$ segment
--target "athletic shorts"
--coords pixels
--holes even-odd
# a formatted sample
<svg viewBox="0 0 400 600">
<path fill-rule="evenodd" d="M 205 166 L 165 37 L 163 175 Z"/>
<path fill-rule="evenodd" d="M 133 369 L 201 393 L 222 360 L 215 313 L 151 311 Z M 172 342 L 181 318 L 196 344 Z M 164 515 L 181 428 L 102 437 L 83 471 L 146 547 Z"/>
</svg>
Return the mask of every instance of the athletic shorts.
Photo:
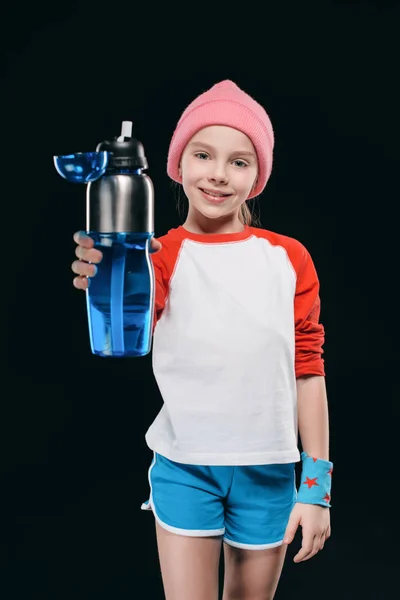
<svg viewBox="0 0 400 600">
<path fill-rule="evenodd" d="M 198 537 L 207 536 L 222 536 L 224 542 L 233 546 L 246 549 L 265 549 L 281 545 L 292 508 L 297 498 L 295 471 L 295 463 L 242 466 L 201 466 L 174 462 L 155 452 L 149 470 L 150 498 L 142 504 L 142 510 L 152 510 L 155 518 L 159 525 L 171 532 L 182 535 Z"/>
</svg>

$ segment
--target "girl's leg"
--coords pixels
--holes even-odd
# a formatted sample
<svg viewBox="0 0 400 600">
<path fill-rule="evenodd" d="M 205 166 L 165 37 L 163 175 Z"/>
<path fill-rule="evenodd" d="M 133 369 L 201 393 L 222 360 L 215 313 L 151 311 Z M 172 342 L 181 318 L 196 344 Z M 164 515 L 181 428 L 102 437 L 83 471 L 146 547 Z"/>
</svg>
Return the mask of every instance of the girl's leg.
<svg viewBox="0 0 400 600">
<path fill-rule="evenodd" d="M 157 543 L 163 583 L 166 600 L 218 600 L 218 579 L 222 537 L 191 537 L 172 533 L 162 527 L 156 522 Z"/>
<path fill-rule="evenodd" d="M 272 600 L 275 594 L 283 567 L 287 546 L 283 544 L 277 547 L 260 550 L 252 550 L 237 548 L 224 543 L 224 559 L 225 571 L 223 600 Z"/>
</svg>

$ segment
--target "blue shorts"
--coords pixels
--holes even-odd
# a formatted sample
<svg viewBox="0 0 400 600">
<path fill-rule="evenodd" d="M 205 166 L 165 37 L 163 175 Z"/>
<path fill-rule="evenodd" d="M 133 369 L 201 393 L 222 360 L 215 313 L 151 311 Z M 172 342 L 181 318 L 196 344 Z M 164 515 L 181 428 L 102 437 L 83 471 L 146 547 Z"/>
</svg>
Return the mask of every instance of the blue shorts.
<svg viewBox="0 0 400 600">
<path fill-rule="evenodd" d="M 204 466 L 185 464 L 174 462 L 159 454 L 155 453 L 149 469 L 150 497 L 142 506 L 142 510 L 152 510 L 156 520 L 162 527 L 174 533 L 189 536 L 223 536 L 223 541 L 232 546 L 247 549 L 265 549 L 281 545 L 289 518 L 297 496 L 295 477 L 295 463 L 246 466 Z"/>
</svg>

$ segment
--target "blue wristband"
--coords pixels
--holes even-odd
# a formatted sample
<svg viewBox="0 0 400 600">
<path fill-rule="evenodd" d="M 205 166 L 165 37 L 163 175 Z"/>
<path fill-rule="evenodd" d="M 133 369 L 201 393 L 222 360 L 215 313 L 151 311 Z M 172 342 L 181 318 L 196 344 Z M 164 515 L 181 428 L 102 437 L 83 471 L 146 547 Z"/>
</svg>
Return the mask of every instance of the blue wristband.
<svg viewBox="0 0 400 600">
<path fill-rule="evenodd" d="M 326 507 L 330 507 L 333 464 L 331 461 L 315 458 L 302 451 L 301 455 L 302 463 L 302 469 L 299 488 L 297 498 L 297 502 L 309 504 L 317 504 Z"/>
</svg>

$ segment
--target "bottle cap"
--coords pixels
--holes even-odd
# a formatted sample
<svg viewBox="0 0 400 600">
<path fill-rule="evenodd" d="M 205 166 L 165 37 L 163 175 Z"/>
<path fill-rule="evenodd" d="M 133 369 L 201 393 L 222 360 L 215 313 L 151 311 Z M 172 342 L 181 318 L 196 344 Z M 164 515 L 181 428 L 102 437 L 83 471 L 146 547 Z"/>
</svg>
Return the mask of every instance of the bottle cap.
<svg viewBox="0 0 400 600">
<path fill-rule="evenodd" d="M 132 137 L 132 121 L 122 121 L 121 135 L 110 140 L 103 141 L 97 145 L 96 151 L 99 152 L 105 151 L 111 154 L 108 163 L 108 168 L 135 168 L 148 169 L 148 163 L 144 152 L 144 148 L 140 141 Z"/>
<path fill-rule="evenodd" d="M 80 152 L 72 154 L 53 156 L 53 162 L 58 173 L 65 179 L 70 182 L 77 183 L 88 183 L 99 179 L 106 171 L 110 157 L 107 152 Z"/>
</svg>

